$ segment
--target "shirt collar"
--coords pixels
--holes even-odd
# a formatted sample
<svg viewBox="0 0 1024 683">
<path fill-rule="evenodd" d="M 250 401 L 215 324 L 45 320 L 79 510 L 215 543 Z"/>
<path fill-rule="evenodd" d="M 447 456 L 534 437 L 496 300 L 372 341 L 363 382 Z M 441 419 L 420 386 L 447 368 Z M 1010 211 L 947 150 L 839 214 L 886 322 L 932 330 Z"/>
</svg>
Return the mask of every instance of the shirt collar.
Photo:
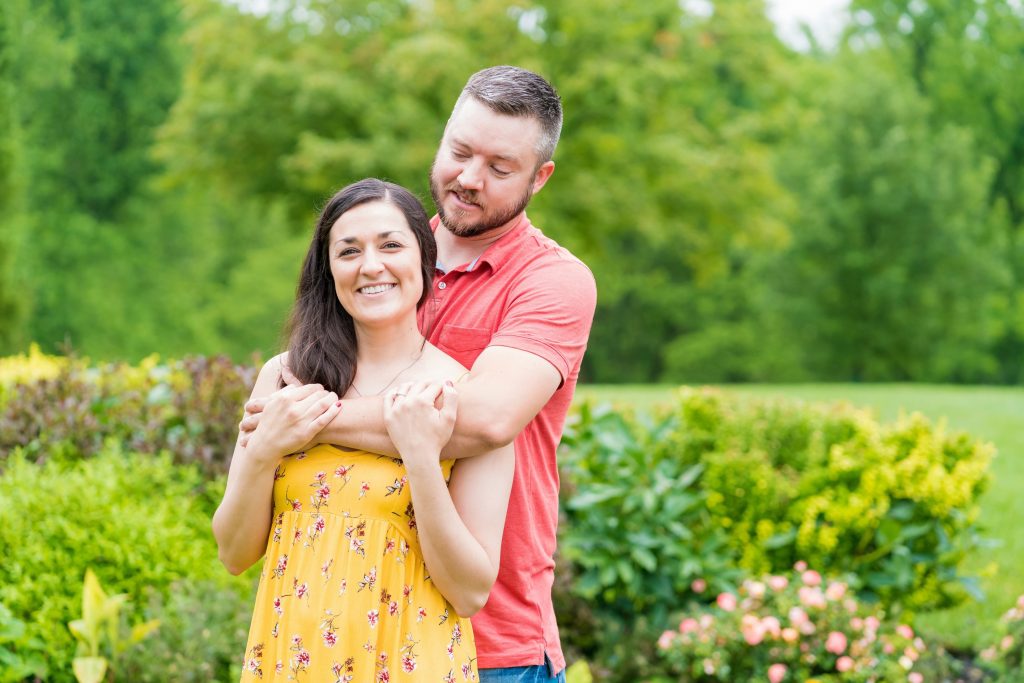
<svg viewBox="0 0 1024 683">
<path fill-rule="evenodd" d="M 459 269 L 470 272 L 485 264 L 495 271 L 510 259 L 511 255 L 516 251 L 521 243 L 521 237 L 532 224 L 524 211 L 519 216 L 514 225 L 496 241 L 487 247 L 485 251 L 473 261 L 466 265 L 444 270 L 439 260 L 436 265 L 437 269 L 446 272 Z M 435 233 L 440 225 L 440 218 L 436 213 L 430 221 L 431 228 Z"/>
</svg>

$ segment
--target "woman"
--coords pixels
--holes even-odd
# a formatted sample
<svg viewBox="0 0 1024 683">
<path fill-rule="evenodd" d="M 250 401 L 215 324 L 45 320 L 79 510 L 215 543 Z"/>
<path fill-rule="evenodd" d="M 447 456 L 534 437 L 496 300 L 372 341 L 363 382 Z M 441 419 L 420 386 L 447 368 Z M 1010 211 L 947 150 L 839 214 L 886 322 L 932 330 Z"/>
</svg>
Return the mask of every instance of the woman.
<svg viewBox="0 0 1024 683">
<path fill-rule="evenodd" d="M 252 397 L 268 396 L 279 389 L 283 364 L 306 384 L 275 393 L 247 445 L 236 444 L 224 497 L 212 521 L 222 563 L 237 575 L 266 555 L 247 646 L 243 680 L 386 681 L 402 672 L 424 681 L 474 680 L 477 675 L 469 616 L 482 607 L 497 575 L 501 538 L 514 465 L 512 447 L 457 462 L 440 460 L 440 452 L 452 434 L 457 398 L 453 382 L 467 370 L 424 339 L 417 327 L 417 308 L 427 303 L 437 252 L 424 210 L 414 195 L 394 184 L 368 178 L 340 190 L 322 210 L 300 277 L 288 351 L 263 365 Z M 387 429 L 401 459 L 324 445 L 302 450 L 340 410 L 339 396 L 352 397 L 382 395 Z"/>
</svg>

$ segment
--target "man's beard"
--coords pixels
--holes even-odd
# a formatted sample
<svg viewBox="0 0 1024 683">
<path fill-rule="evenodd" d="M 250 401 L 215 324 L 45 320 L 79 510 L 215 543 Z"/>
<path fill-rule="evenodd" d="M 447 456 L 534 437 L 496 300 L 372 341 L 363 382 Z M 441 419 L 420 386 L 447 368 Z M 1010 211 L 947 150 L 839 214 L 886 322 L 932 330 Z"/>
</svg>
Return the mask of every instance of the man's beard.
<svg viewBox="0 0 1024 683">
<path fill-rule="evenodd" d="M 487 206 L 478 203 L 478 196 L 476 191 L 465 190 L 455 181 L 442 189 L 436 181 L 432 172 L 430 186 L 432 197 L 443 225 L 453 234 L 459 237 L 475 237 L 506 224 L 526 209 L 532 198 L 532 178 L 522 196 L 510 207 L 492 214 Z M 463 198 L 477 205 L 483 214 L 478 222 L 469 222 L 462 219 L 459 212 L 450 213 L 445 210 L 442 201 L 449 191 L 455 191 Z"/>
</svg>

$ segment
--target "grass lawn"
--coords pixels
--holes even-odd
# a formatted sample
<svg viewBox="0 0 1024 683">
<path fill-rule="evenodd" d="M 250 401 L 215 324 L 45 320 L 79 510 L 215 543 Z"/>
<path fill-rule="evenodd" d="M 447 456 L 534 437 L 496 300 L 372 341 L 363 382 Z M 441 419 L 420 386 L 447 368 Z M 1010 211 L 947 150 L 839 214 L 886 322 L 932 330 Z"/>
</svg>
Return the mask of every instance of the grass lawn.
<svg viewBox="0 0 1024 683">
<path fill-rule="evenodd" d="M 846 401 L 857 406 L 872 408 L 883 422 L 893 421 L 901 411 L 917 411 L 934 420 L 945 418 L 950 430 L 961 430 L 994 443 L 999 451 L 992 465 L 990 487 L 981 500 L 981 523 L 985 537 L 999 541 L 996 546 L 979 551 L 965 562 L 964 573 L 979 575 L 987 599 L 983 602 L 970 602 L 954 609 L 921 615 L 916 622 L 923 632 L 959 649 L 984 647 L 992 644 L 995 624 L 1024 591 L 1024 572 L 1019 565 L 1024 559 L 1024 525 L 1017 526 L 1024 517 L 1024 432 L 1021 418 L 1024 414 L 1024 387 L 975 387 L 905 384 L 807 384 L 803 385 L 729 385 L 721 388 L 743 395 L 759 397 L 784 397 L 817 402 Z M 578 387 L 577 397 L 630 405 L 643 409 L 670 401 L 674 387 L 659 385 L 590 385 Z"/>
</svg>

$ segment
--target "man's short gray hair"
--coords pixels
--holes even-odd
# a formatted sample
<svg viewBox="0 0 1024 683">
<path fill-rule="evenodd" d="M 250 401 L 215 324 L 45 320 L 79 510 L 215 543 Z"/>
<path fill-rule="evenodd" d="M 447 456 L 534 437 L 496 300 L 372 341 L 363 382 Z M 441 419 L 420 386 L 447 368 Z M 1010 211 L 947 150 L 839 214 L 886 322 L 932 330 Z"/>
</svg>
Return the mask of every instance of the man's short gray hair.
<svg viewBox="0 0 1024 683">
<path fill-rule="evenodd" d="M 512 116 L 534 118 L 538 120 L 541 130 L 536 147 L 539 159 L 538 166 L 551 160 L 559 139 L 563 118 L 560 98 L 549 82 L 542 77 L 528 70 L 512 66 L 494 66 L 475 73 L 469 79 L 453 109 L 453 115 L 468 96 L 472 97 L 497 113 Z"/>
</svg>

